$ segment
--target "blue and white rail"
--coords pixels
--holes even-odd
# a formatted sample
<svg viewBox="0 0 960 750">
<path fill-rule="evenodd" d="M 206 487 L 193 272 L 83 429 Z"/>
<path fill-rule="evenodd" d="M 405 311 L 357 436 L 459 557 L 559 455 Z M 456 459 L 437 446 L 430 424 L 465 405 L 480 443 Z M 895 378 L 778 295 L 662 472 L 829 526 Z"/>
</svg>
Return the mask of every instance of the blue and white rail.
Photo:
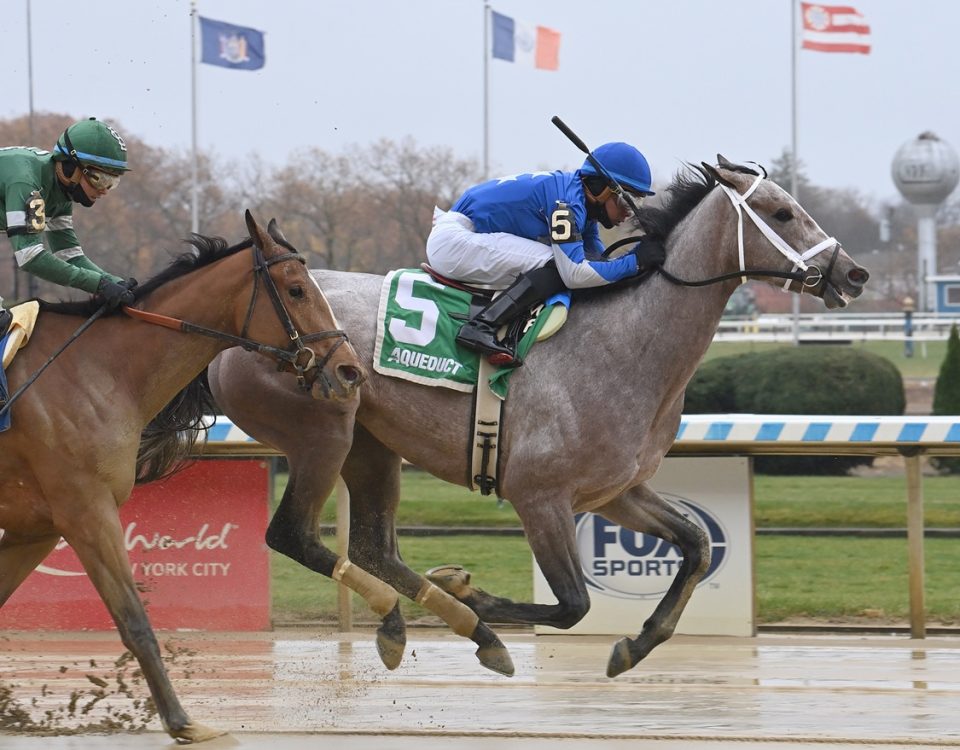
<svg viewBox="0 0 960 750">
<path fill-rule="evenodd" d="M 671 454 L 783 454 L 888 455 L 920 453 L 932 455 L 960 455 L 960 417 L 760 415 L 743 414 L 715 415 L 683 415 Z M 279 455 L 279 451 L 256 441 L 223 416 L 219 418 L 209 432 L 204 452 L 208 455 Z"/>
<path fill-rule="evenodd" d="M 947 455 L 960 454 L 960 416 L 928 417 L 893 416 L 842 416 L 730 414 L 726 415 L 684 415 L 671 454 L 728 453 L 777 454 L 814 453 L 836 455 L 891 455 L 901 453 L 923 453 L 933 455 Z"/>
</svg>

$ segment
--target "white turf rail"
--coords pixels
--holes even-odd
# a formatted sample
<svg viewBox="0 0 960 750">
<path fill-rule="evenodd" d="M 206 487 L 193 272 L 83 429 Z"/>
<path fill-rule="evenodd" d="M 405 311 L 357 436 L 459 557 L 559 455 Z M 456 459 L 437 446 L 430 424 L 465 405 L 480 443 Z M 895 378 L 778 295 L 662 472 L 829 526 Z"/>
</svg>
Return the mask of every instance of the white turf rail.
<svg viewBox="0 0 960 750">
<path fill-rule="evenodd" d="M 711 415 L 683 415 L 671 454 L 789 454 L 812 453 L 832 455 L 889 455 L 921 453 L 932 455 L 960 455 L 960 416 L 929 417 L 889 416 L 843 416 L 715 414 Z M 279 455 L 279 451 L 258 443 L 224 417 L 219 417 L 209 432 L 203 454 L 208 455 Z"/>
</svg>

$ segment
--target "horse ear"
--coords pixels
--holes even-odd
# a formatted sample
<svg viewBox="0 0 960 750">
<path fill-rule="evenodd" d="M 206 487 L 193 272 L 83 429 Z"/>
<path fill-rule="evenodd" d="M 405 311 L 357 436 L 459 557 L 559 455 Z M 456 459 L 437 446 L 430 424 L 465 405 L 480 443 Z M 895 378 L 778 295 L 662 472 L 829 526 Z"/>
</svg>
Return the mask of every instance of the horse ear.
<svg viewBox="0 0 960 750">
<path fill-rule="evenodd" d="M 248 208 L 245 212 L 245 221 L 250 236 L 256 246 L 262 249 L 264 244 L 263 232 L 253 217 L 252 214 Z"/>
<path fill-rule="evenodd" d="M 722 174 L 717 168 L 705 162 L 701 162 L 702 166 L 707 174 L 719 183 L 725 185 L 730 188 L 736 188 L 735 183 L 730 179 Z M 723 158 L 718 155 L 719 159 Z M 721 166 L 725 166 L 722 163 Z"/>
<path fill-rule="evenodd" d="M 279 227 L 275 218 L 273 218 L 268 222 L 267 233 L 272 239 L 279 244 L 287 246 L 289 244 Z"/>
<path fill-rule="evenodd" d="M 731 162 L 722 155 L 718 153 L 717 156 L 717 164 L 721 167 L 728 169 L 735 169 L 737 165 Z"/>
</svg>

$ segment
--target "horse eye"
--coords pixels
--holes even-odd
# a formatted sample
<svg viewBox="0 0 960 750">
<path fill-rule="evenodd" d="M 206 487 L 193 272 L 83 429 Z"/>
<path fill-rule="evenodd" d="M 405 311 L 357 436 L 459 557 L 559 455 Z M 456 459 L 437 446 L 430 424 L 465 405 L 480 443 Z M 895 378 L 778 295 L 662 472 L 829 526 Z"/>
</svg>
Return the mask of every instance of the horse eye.
<svg viewBox="0 0 960 750">
<path fill-rule="evenodd" d="M 787 222 L 793 218 L 792 212 L 788 209 L 784 208 L 780 208 L 774 213 L 774 218 L 781 222 Z"/>
<path fill-rule="evenodd" d="M 289 293 L 291 297 L 296 298 L 302 298 L 304 295 L 304 291 L 303 287 L 299 286 L 295 286 L 290 288 Z"/>
</svg>

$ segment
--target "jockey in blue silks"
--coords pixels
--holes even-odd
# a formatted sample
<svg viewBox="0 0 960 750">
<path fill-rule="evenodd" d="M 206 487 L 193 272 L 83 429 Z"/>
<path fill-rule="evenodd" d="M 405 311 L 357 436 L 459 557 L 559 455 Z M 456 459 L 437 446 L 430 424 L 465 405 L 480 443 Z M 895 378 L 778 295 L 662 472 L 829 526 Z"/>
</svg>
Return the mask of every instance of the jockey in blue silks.
<svg viewBox="0 0 960 750">
<path fill-rule="evenodd" d="M 626 220 L 630 207 L 612 190 L 609 182 L 588 160 L 575 172 L 533 172 L 491 180 L 469 188 L 447 212 L 436 209 L 426 248 L 429 264 L 441 275 L 467 283 L 505 289 L 461 328 L 456 339 L 458 344 L 488 356 L 493 364 L 522 365 L 513 349 L 497 339 L 497 330 L 539 303 L 564 290 L 606 285 L 638 275 L 663 262 L 663 247 L 658 243 L 641 243 L 616 259 L 604 260 L 598 224 L 611 229 Z M 638 202 L 652 194 L 650 165 L 640 151 L 625 143 L 606 143 L 592 152 L 595 159 Z"/>
</svg>

